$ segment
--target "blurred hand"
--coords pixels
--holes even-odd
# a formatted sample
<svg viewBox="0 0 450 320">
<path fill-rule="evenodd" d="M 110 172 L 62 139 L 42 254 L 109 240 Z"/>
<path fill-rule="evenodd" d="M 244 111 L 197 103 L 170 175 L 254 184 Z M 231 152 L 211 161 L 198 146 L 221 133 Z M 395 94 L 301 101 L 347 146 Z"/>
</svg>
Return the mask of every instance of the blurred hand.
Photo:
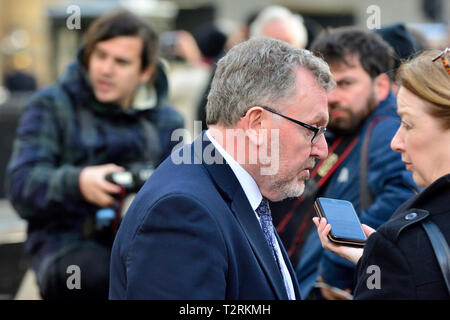
<svg viewBox="0 0 450 320">
<path fill-rule="evenodd" d="M 316 286 L 320 288 L 322 296 L 327 300 L 353 300 L 353 296 L 349 293 L 351 293 L 351 289 L 347 289 L 343 290 L 335 287 L 332 287 L 327 284 L 323 281 L 322 277 L 319 276 L 318 280 L 317 281 Z"/>
<path fill-rule="evenodd" d="M 182 30 L 177 30 L 177 41 L 175 47 L 175 52 L 178 56 L 183 58 L 187 61 L 193 64 L 197 64 L 201 62 L 202 55 L 197 43 L 192 35 L 188 31 Z"/>
<path fill-rule="evenodd" d="M 331 229 L 331 225 L 327 223 L 325 218 L 318 219 L 320 218 L 314 216 L 313 221 L 316 226 L 319 237 L 322 244 L 322 247 L 332 252 L 337 254 L 343 258 L 355 264 L 356 264 L 361 257 L 363 253 L 363 248 L 357 248 L 345 246 L 335 245 L 328 239 L 328 235 Z M 362 224 L 363 230 L 367 238 L 376 230 L 364 224 Z"/>
<path fill-rule="evenodd" d="M 104 164 L 106 165 L 91 166 L 85 167 L 81 172 L 79 178 L 79 187 L 82 195 L 86 201 L 104 208 L 109 207 L 114 203 L 114 199 L 110 194 L 117 194 L 121 191 L 121 187 L 115 184 L 110 182 L 105 179 L 106 175 L 113 172 L 124 171 L 124 168 L 113 164 Z"/>
</svg>

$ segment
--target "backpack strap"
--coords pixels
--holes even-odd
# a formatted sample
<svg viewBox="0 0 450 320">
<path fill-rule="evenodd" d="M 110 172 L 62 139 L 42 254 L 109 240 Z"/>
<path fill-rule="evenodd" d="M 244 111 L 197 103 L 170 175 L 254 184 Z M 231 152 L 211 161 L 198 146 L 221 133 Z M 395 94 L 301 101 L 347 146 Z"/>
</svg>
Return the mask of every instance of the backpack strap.
<svg viewBox="0 0 450 320">
<path fill-rule="evenodd" d="M 360 156 L 359 177 L 360 203 L 359 207 L 361 211 L 368 209 L 374 201 L 374 197 L 369 187 L 368 182 L 367 175 L 369 163 L 369 143 L 371 134 L 374 127 L 378 122 L 388 118 L 387 116 L 381 116 L 373 119 L 368 128 L 363 138 Z"/>
<path fill-rule="evenodd" d="M 422 221 L 422 225 L 429 239 L 433 249 L 441 270 L 442 274 L 444 278 L 447 289 L 450 296 L 450 250 L 447 242 L 441 231 L 439 229 L 433 222 L 429 220 Z"/>
</svg>

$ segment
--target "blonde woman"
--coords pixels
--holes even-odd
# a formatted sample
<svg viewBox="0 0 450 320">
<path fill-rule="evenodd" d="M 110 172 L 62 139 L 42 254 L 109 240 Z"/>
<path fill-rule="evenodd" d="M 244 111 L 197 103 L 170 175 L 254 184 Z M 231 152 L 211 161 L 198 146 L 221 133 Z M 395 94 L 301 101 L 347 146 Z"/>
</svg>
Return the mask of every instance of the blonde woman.
<svg viewBox="0 0 450 320">
<path fill-rule="evenodd" d="M 449 67 L 450 49 L 442 51 L 427 51 L 401 66 L 397 75 L 397 79 L 400 86 L 398 97 L 398 113 L 401 118 L 401 124 L 391 143 L 391 148 L 402 154 L 402 160 L 413 174 L 414 181 L 420 186 L 425 188 L 422 192 L 403 204 L 394 214 L 390 220 L 380 227 L 376 231 L 364 225 L 364 230 L 369 238 L 364 249 L 353 248 L 333 245 L 327 238 L 331 226 L 323 219 L 314 218 L 323 247 L 357 264 L 356 273 L 356 286 L 354 292 L 354 299 L 450 299 L 449 291 L 432 247 L 422 224 L 431 221 L 439 228 L 447 243 L 450 243 L 450 71 Z"/>
</svg>

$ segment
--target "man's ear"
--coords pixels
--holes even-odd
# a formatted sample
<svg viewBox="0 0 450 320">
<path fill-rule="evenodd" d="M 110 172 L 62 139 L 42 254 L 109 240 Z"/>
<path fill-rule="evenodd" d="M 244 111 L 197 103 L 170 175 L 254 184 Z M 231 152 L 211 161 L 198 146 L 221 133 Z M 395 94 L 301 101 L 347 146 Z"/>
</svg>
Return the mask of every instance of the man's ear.
<svg viewBox="0 0 450 320">
<path fill-rule="evenodd" d="M 263 119 L 263 113 L 261 108 L 252 108 L 247 111 L 247 112 L 244 118 L 246 122 L 247 129 L 252 129 L 257 130 L 261 128 Z"/>
<path fill-rule="evenodd" d="M 147 83 L 155 71 L 155 67 L 154 65 L 150 65 L 146 67 L 147 68 L 141 71 L 140 82 L 143 83 Z"/>
<path fill-rule="evenodd" d="M 261 133 L 261 129 L 267 129 L 268 123 L 268 119 L 264 117 L 263 109 L 259 108 L 251 108 L 242 120 L 244 121 L 243 125 L 248 137 L 252 143 L 256 145 L 260 145 L 262 141 Z"/>
<path fill-rule="evenodd" d="M 383 73 L 382 73 L 375 78 L 374 83 L 375 92 L 377 101 L 380 102 L 386 99 L 389 94 L 390 90 L 390 80 L 387 74 Z"/>
</svg>

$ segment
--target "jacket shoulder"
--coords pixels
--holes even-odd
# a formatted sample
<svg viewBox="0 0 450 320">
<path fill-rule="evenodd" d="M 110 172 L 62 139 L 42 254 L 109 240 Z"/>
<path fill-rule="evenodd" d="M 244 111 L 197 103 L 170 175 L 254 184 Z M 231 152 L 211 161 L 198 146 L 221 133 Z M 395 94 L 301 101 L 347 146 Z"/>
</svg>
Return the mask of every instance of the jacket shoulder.
<svg viewBox="0 0 450 320">
<path fill-rule="evenodd" d="M 58 85 L 55 85 L 39 90 L 34 93 L 27 99 L 22 107 L 22 112 L 17 129 L 17 134 L 20 136 L 30 133 L 34 133 L 49 125 L 56 127 L 58 131 L 66 127 L 68 120 L 73 118 L 73 109 L 72 104 L 69 98 L 62 88 Z"/>
<path fill-rule="evenodd" d="M 166 129 L 171 130 L 178 128 L 184 128 L 184 118 L 182 114 L 171 106 L 167 105 L 162 108 L 153 111 L 153 116 L 157 127 L 162 130 Z"/>
<path fill-rule="evenodd" d="M 407 210 L 397 210 L 397 211 L 388 222 L 381 226 L 377 231 L 381 233 L 389 240 L 396 243 L 400 235 L 404 230 L 420 225 L 421 222 L 431 215 L 427 210 L 411 208 Z M 404 207 L 403 205 L 400 209 Z"/>
<path fill-rule="evenodd" d="M 25 109 L 35 106 L 38 106 L 53 111 L 57 111 L 63 109 L 69 109 L 67 108 L 73 104 L 69 96 L 63 87 L 59 83 L 51 86 L 37 91 L 30 96 L 27 101 L 25 105 Z"/>
</svg>

